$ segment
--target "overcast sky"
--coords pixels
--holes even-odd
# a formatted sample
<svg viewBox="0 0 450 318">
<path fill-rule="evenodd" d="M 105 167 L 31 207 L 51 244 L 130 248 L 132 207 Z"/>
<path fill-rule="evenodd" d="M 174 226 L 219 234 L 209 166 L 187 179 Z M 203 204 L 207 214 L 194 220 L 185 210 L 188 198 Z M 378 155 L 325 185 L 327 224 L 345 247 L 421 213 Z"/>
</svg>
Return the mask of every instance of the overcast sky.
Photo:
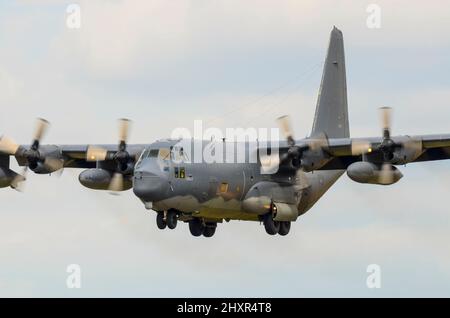
<svg viewBox="0 0 450 318">
<path fill-rule="evenodd" d="M 134 120 L 131 142 L 142 143 L 169 136 L 175 127 L 192 128 L 195 118 L 217 127 L 274 127 L 277 116 L 291 114 L 297 137 L 304 137 L 310 131 L 329 34 L 334 24 L 344 32 L 351 134 L 356 137 L 381 135 L 377 110 L 381 105 L 394 107 L 393 134 L 449 133 L 450 105 L 450 3 L 446 1 L 301 1 L 235 0 L 147 1 L 81 1 L 81 29 L 69 29 L 66 24 L 68 1 L 0 1 L 0 134 L 7 134 L 21 143 L 30 143 L 35 117 L 46 117 L 52 124 L 45 143 L 116 143 L 116 118 L 127 117 Z M 450 214 L 448 201 L 450 186 L 450 162 L 410 164 L 400 168 L 405 176 L 399 183 L 389 187 L 357 184 L 343 176 L 318 204 L 295 223 L 288 237 L 268 236 L 258 223 L 234 221 L 220 226 L 212 239 L 192 238 L 186 224 L 180 224 L 175 231 L 160 231 L 155 227 L 155 212 L 148 212 L 131 191 L 115 196 L 83 188 L 78 182 L 79 171 L 66 169 L 61 178 L 30 175 L 24 194 L 8 188 L 0 189 L 0 296 L 375 296 L 450 296 Z M 79 263 L 82 271 L 82 289 L 66 288 L 66 266 Z M 382 288 L 368 290 L 366 269 L 370 263 L 381 266 Z M 377 3 L 381 9 L 381 29 L 367 28 L 367 5 Z"/>
</svg>

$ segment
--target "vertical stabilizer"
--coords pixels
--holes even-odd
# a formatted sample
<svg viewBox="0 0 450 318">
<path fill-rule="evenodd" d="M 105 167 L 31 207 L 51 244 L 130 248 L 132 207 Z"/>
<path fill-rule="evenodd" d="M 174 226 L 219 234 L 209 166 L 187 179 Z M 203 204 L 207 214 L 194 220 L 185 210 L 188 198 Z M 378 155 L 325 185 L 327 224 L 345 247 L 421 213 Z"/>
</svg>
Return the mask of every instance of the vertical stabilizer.
<svg viewBox="0 0 450 318">
<path fill-rule="evenodd" d="M 329 138 L 342 138 L 349 137 L 349 125 L 348 116 L 347 95 L 346 76 L 343 37 L 342 33 L 338 28 L 334 27 L 331 33 L 329 46 L 325 62 L 319 94 L 316 109 L 311 136 L 321 133 L 325 133 Z"/>
</svg>

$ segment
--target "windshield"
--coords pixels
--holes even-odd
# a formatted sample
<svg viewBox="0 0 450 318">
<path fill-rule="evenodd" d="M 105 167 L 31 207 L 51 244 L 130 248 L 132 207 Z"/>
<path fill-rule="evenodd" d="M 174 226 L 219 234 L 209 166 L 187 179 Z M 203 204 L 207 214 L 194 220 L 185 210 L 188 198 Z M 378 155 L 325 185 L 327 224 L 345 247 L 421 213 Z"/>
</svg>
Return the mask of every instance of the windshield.
<svg viewBox="0 0 450 318">
<path fill-rule="evenodd" d="M 157 158 L 164 161 L 169 160 L 170 160 L 170 149 L 168 148 L 161 148 L 157 149 L 145 149 L 142 153 L 138 161 L 139 164 L 143 159 L 148 158 Z"/>
</svg>

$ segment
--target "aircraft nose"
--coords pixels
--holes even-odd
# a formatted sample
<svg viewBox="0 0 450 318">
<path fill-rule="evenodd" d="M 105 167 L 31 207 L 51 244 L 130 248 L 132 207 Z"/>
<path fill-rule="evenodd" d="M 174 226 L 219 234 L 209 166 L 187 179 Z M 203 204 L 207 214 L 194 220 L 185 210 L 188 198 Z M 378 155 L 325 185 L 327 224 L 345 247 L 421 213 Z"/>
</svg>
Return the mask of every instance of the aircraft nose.
<svg viewBox="0 0 450 318">
<path fill-rule="evenodd" d="M 167 179 L 157 174 L 149 172 L 143 171 L 136 171 L 133 180 L 133 191 L 137 197 L 141 199 L 146 202 L 153 202 L 161 200 L 164 198 L 169 188 L 169 185 Z"/>
</svg>

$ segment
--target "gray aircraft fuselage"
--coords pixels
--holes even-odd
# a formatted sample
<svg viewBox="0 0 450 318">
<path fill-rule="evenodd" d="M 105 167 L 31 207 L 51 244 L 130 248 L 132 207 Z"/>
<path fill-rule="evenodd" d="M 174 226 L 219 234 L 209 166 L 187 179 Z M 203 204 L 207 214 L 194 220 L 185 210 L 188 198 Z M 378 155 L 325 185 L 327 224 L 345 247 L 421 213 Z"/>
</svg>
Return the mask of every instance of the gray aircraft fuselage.
<svg viewBox="0 0 450 318">
<path fill-rule="evenodd" d="M 247 155 L 244 163 L 228 163 L 220 162 L 208 163 L 204 161 L 197 163 L 192 160 L 185 162 L 178 162 L 171 159 L 173 155 L 163 158 L 155 154 L 162 149 L 173 152 L 172 148 L 180 141 L 168 140 L 153 143 L 145 150 L 135 166 L 133 181 L 133 192 L 145 203 L 152 202 L 150 206 L 157 211 L 165 211 L 172 209 L 198 217 L 219 221 L 223 219 L 260 220 L 260 216 L 270 212 L 270 201 L 278 202 L 295 206 L 298 211 L 298 216 L 306 212 L 345 171 L 340 170 L 305 172 L 298 170 L 281 170 L 271 174 L 261 173 L 261 161 L 249 162 L 249 143 L 244 144 Z M 224 148 L 238 148 L 240 144 L 224 143 Z M 210 142 L 204 141 L 203 146 Z M 153 151 L 154 156 L 148 155 Z"/>
</svg>

